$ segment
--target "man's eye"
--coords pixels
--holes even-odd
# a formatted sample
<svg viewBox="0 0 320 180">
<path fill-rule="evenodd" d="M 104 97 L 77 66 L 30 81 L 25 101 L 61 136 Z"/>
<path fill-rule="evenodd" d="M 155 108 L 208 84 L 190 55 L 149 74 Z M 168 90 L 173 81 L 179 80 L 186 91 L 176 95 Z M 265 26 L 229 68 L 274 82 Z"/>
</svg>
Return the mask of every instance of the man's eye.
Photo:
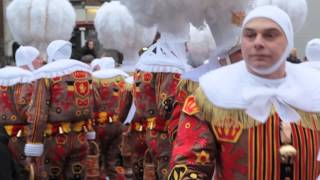
<svg viewBox="0 0 320 180">
<path fill-rule="evenodd" d="M 251 39 L 255 37 L 257 35 L 254 33 L 245 33 L 244 36 Z"/>
<path fill-rule="evenodd" d="M 264 37 L 270 39 L 270 38 L 274 38 L 274 35 L 270 33 L 266 33 L 268 34 L 264 34 Z"/>
<path fill-rule="evenodd" d="M 264 33 L 263 36 L 265 39 L 276 39 L 274 38 L 278 37 L 279 34 L 275 32 L 270 32 L 268 33 Z"/>
</svg>

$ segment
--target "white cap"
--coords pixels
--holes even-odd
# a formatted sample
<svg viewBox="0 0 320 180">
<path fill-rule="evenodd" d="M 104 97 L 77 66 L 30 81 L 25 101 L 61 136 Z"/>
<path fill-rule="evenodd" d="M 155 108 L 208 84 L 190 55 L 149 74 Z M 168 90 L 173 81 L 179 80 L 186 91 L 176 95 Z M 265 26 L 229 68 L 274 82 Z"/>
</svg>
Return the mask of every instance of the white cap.
<svg viewBox="0 0 320 180">
<path fill-rule="evenodd" d="M 32 71 L 34 68 L 32 64 L 32 63 L 40 54 L 40 52 L 35 48 L 31 46 L 20 46 L 17 50 L 15 55 L 16 59 L 16 66 L 20 66 L 27 65 Z"/>
<path fill-rule="evenodd" d="M 91 65 L 91 69 L 94 71 L 96 66 L 99 66 L 100 68 L 100 70 L 114 69 L 115 67 L 115 60 L 111 57 L 104 57 L 100 59 L 96 59 L 92 61 L 90 65 Z"/>
<path fill-rule="evenodd" d="M 48 59 L 48 63 L 50 63 L 57 60 L 64 59 L 70 59 L 72 52 L 72 46 L 70 42 L 63 40 L 54 40 L 56 41 L 52 41 L 47 48 Z"/>
<path fill-rule="evenodd" d="M 319 61 L 320 63 L 320 39 L 314 39 L 310 41 L 309 41 L 306 47 L 306 53 L 305 51 L 306 56 L 309 61 Z"/>
</svg>

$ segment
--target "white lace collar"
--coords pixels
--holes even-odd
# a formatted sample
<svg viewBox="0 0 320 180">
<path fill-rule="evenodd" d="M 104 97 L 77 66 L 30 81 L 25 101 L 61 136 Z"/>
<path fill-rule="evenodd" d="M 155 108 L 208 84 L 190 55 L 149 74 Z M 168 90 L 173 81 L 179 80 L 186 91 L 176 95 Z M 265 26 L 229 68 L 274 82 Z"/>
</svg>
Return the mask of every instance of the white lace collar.
<svg viewBox="0 0 320 180">
<path fill-rule="evenodd" d="M 48 78 L 59 77 L 70 74 L 76 71 L 84 71 L 90 73 L 91 73 L 91 69 L 89 65 L 86 64 L 76 60 L 68 59 L 60 59 L 62 60 L 55 61 L 44 66 L 35 71 L 34 70 L 34 75 L 35 79 Z"/>
<path fill-rule="evenodd" d="M 257 77 L 249 73 L 246 68 L 244 61 L 238 63 L 224 67 L 206 74 L 200 78 L 200 87 L 211 103 L 218 107 L 228 109 L 244 109 L 248 115 L 261 122 L 265 122 L 270 114 L 272 106 L 273 106 L 283 121 L 290 122 L 295 122 L 301 119 L 295 108 L 307 112 L 320 112 L 320 74 L 318 71 L 298 65 L 286 63 L 286 78 L 278 82 Z M 277 85 L 270 85 L 272 83 Z"/>
<path fill-rule="evenodd" d="M 118 69 L 108 69 L 104 70 L 99 70 L 92 73 L 92 76 L 96 78 L 101 79 L 112 78 L 118 76 L 123 76 L 125 78 L 129 77 L 129 75 L 123 71 Z"/>
<path fill-rule="evenodd" d="M 185 56 L 179 54 L 175 49 L 170 46 L 170 44 L 163 42 L 159 41 L 161 42 L 158 42 L 152 46 L 145 52 L 143 54 L 140 58 L 136 66 L 136 69 L 149 72 L 156 72 L 173 73 L 177 73 L 181 74 L 187 70 L 191 68 L 187 63 L 187 60 Z"/>
<path fill-rule="evenodd" d="M 29 83 L 33 81 L 34 79 L 32 72 L 18 67 L 12 66 L 7 66 L 1 69 L 0 70 L 0 85 L 3 86 L 12 86 L 19 83 Z"/>
</svg>

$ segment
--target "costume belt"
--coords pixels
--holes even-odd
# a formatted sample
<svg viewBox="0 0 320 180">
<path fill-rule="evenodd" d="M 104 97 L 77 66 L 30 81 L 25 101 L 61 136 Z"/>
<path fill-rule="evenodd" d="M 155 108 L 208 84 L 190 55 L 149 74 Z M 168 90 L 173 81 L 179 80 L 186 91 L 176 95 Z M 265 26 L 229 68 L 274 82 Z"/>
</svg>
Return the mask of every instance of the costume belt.
<svg viewBox="0 0 320 180">
<path fill-rule="evenodd" d="M 73 132 L 79 133 L 80 132 L 87 132 L 93 130 L 92 123 L 92 121 L 90 120 L 82 120 L 84 121 L 70 122 L 61 122 L 51 123 L 47 123 L 45 131 L 45 135 L 48 136 L 50 136 L 58 134 L 58 133 L 61 134 Z"/>
<path fill-rule="evenodd" d="M 95 115 L 95 122 L 99 124 L 99 125 L 103 125 L 107 123 L 114 123 L 119 122 L 119 116 L 117 114 L 105 112 L 96 112 Z"/>
<path fill-rule="evenodd" d="M 19 137 L 26 136 L 28 133 L 28 126 L 26 125 L 5 125 L 4 127 L 7 133 L 10 137 L 15 137 L 13 136 Z"/>
<path fill-rule="evenodd" d="M 152 130 L 163 131 L 167 131 L 168 129 L 168 122 L 170 121 L 167 121 L 160 117 L 150 117 L 152 118 L 147 118 L 147 129 Z"/>
<path fill-rule="evenodd" d="M 132 131 L 141 132 L 145 132 L 147 127 L 147 123 L 146 121 L 142 122 L 136 121 L 132 121 L 130 125 L 130 130 Z"/>
</svg>

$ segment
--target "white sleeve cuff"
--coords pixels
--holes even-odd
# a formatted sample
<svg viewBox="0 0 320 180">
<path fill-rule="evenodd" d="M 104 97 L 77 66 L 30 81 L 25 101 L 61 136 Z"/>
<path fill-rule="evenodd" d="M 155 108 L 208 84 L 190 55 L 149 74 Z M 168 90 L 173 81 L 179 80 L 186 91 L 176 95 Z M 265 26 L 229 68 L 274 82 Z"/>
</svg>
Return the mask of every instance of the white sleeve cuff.
<svg viewBox="0 0 320 180">
<path fill-rule="evenodd" d="M 44 145 L 42 144 L 26 144 L 24 150 L 25 155 L 31 157 L 38 157 L 42 155 L 44 149 Z"/>
<path fill-rule="evenodd" d="M 89 131 L 91 132 L 87 132 L 87 139 L 90 140 L 95 140 L 96 138 L 96 132 L 94 131 Z"/>
</svg>

